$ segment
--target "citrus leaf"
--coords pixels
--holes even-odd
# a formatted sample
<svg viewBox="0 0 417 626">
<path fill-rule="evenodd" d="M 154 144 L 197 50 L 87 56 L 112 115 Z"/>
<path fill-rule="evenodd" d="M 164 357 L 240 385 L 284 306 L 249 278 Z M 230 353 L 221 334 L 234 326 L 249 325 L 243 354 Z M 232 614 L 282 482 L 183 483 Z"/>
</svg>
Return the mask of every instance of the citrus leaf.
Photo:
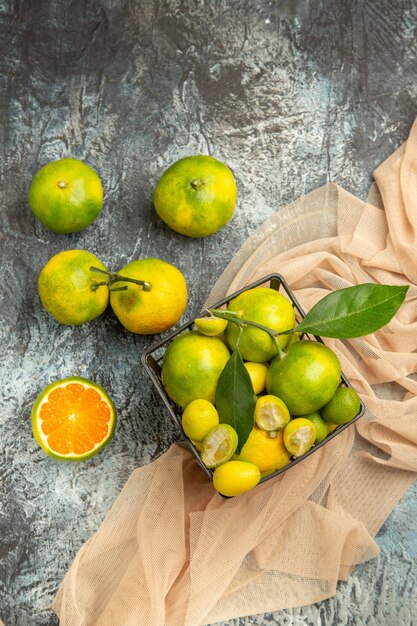
<svg viewBox="0 0 417 626">
<path fill-rule="evenodd" d="M 220 423 L 225 423 L 231 425 L 236 431 L 238 435 L 238 443 L 237 452 L 239 453 L 248 438 L 254 423 L 254 412 L 256 399 L 249 374 L 244 365 L 240 352 L 237 348 L 232 354 L 221 373 L 217 384 L 216 393 L 216 407 L 219 413 L 220 419 Z"/>
<path fill-rule="evenodd" d="M 333 338 L 345 339 L 366 336 L 381 328 L 390 321 L 404 301 L 409 286 L 400 286 L 378 285 L 370 283 L 365 283 L 360 285 L 337 290 L 323 298 L 310 310 L 296 330 L 302 332 Z"/>
</svg>

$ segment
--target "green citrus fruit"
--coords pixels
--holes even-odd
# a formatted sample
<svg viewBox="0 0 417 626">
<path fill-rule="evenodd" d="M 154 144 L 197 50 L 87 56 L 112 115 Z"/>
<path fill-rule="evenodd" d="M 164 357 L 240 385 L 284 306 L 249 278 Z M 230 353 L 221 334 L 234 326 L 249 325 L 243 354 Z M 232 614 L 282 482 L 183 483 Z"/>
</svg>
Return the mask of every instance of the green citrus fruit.
<svg viewBox="0 0 417 626">
<path fill-rule="evenodd" d="M 255 464 L 237 460 L 233 460 L 225 463 L 216 468 L 213 474 L 213 484 L 216 490 L 221 494 L 228 497 L 240 495 L 252 489 L 259 483 L 261 476 L 259 469 Z"/>
<path fill-rule="evenodd" d="M 186 436 L 195 442 L 201 442 L 210 430 L 219 423 L 219 415 L 214 405 L 210 402 L 204 399 L 197 399 L 190 402 L 186 407 L 182 416 L 182 427 Z"/>
<path fill-rule="evenodd" d="M 230 302 L 227 310 L 237 313 L 239 318 L 261 324 L 273 330 L 282 331 L 293 329 L 295 322 L 295 317 L 292 305 L 284 296 L 274 289 L 261 287 L 245 291 Z M 242 358 L 249 361 L 262 362 L 268 361 L 276 355 L 277 351 L 273 341 L 269 334 L 261 329 L 251 326 L 247 326 L 243 330 L 239 346 Z M 225 332 L 227 341 L 231 348 L 235 349 L 239 335 L 239 329 L 236 324 L 229 322 Z M 280 348 L 286 348 L 290 335 L 281 335 L 278 339 Z"/>
<path fill-rule="evenodd" d="M 263 363 L 259 363 L 247 361 L 244 364 L 248 372 L 251 379 L 253 390 L 256 395 L 261 393 L 265 388 L 266 383 L 267 365 Z"/>
<path fill-rule="evenodd" d="M 47 386 L 37 398 L 32 409 L 32 426 L 34 437 L 38 443 L 48 455 L 58 460 L 77 461 L 89 459 L 100 451 L 110 440 L 114 433 L 116 422 L 116 410 L 106 391 L 100 386 L 84 378 L 78 377 L 70 377 L 53 383 Z"/>
<path fill-rule="evenodd" d="M 47 164 L 38 171 L 31 184 L 28 196 L 30 206 L 33 212 L 43 225 L 52 231 L 61 234 L 65 234 L 83 230 L 93 222 L 101 212 L 103 204 L 103 188 L 99 177 L 93 169 L 81 161 L 71 158 L 65 158 Z"/>
<path fill-rule="evenodd" d="M 100 275 L 91 271 L 89 267 L 93 266 L 105 271 L 105 267 L 95 255 L 83 250 L 67 250 L 59 253 L 50 259 L 41 272 L 38 279 L 38 289 L 41 302 L 45 309 L 60 323 L 70 325 L 79 325 L 92 320 L 101 315 L 107 306 L 109 299 L 109 290 L 106 285 L 98 286 L 102 279 Z"/>
<path fill-rule="evenodd" d="M 319 412 L 318 411 L 307 415 L 304 415 L 303 418 L 310 420 L 316 428 L 316 436 L 315 443 L 319 443 L 325 439 L 328 433 L 328 426 L 327 424 Z"/>
<path fill-rule="evenodd" d="M 272 438 L 267 432 L 261 430 L 255 425 L 250 434 L 239 455 L 235 456 L 239 460 L 249 462 L 255 464 L 259 469 L 263 476 L 271 473 L 287 465 L 290 460 L 290 455 L 284 445 L 282 432 L 276 432 Z"/>
<path fill-rule="evenodd" d="M 257 399 L 255 409 L 254 418 L 257 425 L 262 431 L 276 431 L 283 430 L 290 420 L 290 414 L 284 402 L 279 398 L 273 395 L 265 395 Z"/>
<path fill-rule="evenodd" d="M 198 155 L 183 158 L 177 161 L 164 172 L 155 189 L 154 196 L 154 203 L 157 214 L 168 226 L 177 232 L 192 237 L 203 237 L 208 236 L 216 232 L 230 220 L 235 210 L 237 195 L 236 183 L 232 172 L 226 165 L 210 156 Z"/>
<path fill-rule="evenodd" d="M 144 281 L 150 284 L 150 290 L 134 283 L 121 281 L 113 285 L 118 288 L 126 286 L 126 290 L 110 291 L 110 303 L 113 310 L 120 322 L 127 330 L 139 334 L 154 334 L 166 331 L 178 322 L 187 305 L 187 288 L 184 276 L 176 267 L 160 259 L 151 258 L 132 261 L 118 272 L 123 277 Z"/>
<path fill-rule="evenodd" d="M 293 332 L 290 336 L 287 346 L 287 348 L 294 343 L 300 341 L 301 339 L 301 333 L 297 332 Z"/>
<path fill-rule="evenodd" d="M 281 398 L 287 406 L 291 415 L 299 416 L 308 414 L 318 410 L 330 400 L 340 383 L 341 371 L 340 361 L 331 349 L 319 342 L 306 340 L 302 340 L 292 344 L 289 348 L 287 353 L 281 360 L 277 356 L 272 362 L 268 370 L 266 384 L 268 392 Z"/>
<path fill-rule="evenodd" d="M 201 318 L 197 318 L 193 321 L 196 327 L 199 332 L 207 336 L 215 336 L 219 335 L 223 333 L 228 323 L 227 320 L 222 319 L 214 317 L 203 317 Z"/>
<path fill-rule="evenodd" d="M 227 461 L 232 457 L 236 450 L 238 443 L 238 436 L 233 427 L 227 424 L 218 424 L 211 429 L 206 435 L 203 440 L 200 454 L 202 462 L 209 468 L 214 468 Z"/>
<path fill-rule="evenodd" d="M 347 387 L 339 387 L 328 403 L 321 409 L 321 413 L 326 422 L 337 424 L 343 424 L 348 422 L 356 416 L 360 409 L 360 397 L 354 389 Z"/>
<path fill-rule="evenodd" d="M 217 337 L 209 337 L 202 335 L 197 331 L 189 331 L 179 335 L 170 343 L 164 355 L 161 376 L 164 387 L 170 398 L 184 409 L 193 399 L 205 399 L 214 404 L 216 387 L 219 376 L 230 356 L 229 351 L 223 342 Z"/>
<path fill-rule="evenodd" d="M 317 433 L 316 427 L 313 422 L 305 418 L 296 418 L 289 422 L 284 431 L 283 437 L 285 446 L 289 453 L 296 457 L 301 456 L 311 448 L 315 442 Z"/>
</svg>

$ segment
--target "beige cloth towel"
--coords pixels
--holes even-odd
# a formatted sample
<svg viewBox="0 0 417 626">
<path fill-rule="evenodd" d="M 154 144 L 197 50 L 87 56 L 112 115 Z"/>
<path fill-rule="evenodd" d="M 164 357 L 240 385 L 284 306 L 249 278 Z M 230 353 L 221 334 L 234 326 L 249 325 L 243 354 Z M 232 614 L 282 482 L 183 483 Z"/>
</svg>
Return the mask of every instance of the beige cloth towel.
<svg viewBox="0 0 417 626">
<path fill-rule="evenodd" d="M 176 444 L 153 463 L 134 471 L 97 533 L 82 547 L 63 582 L 53 605 L 64 626 L 180 626 L 196 626 L 245 615 L 310 604 L 334 595 L 338 579 L 346 579 L 353 566 L 377 555 L 378 549 L 373 538 L 396 503 L 415 479 L 417 464 L 417 348 L 417 121 L 406 143 L 375 171 L 376 187 L 365 203 L 333 184 L 320 188 L 274 214 L 246 243 L 219 280 L 210 297 L 210 302 L 272 271 L 283 274 L 306 310 L 331 290 L 364 282 L 411 285 L 406 302 L 388 327 L 364 339 L 328 342 L 340 357 L 343 369 L 368 406 L 365 416 L 299 465 L 243 495 L 227 501 L 218 496 L 189 451 Z"/>
</svg>

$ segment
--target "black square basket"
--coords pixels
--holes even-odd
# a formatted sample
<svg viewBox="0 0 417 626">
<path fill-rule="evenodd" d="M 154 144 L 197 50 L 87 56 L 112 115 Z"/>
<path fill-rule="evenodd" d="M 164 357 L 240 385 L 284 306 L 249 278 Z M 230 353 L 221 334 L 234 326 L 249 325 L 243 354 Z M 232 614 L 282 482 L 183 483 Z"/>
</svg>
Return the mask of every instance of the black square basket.
<svg viewBox="0 0 417 626">
<path fill-rule="evenodd" d="M 212 480 L 213 470 L 207 468 L 201 460 L 199 453 L 191 441 L 184 433 L 181 425 L 182 409 L 169 398 L 164 389 L 161 379 L 161 368 L 164 355 L 169 343 L 180 334 L 195 329 L 194 322 L 190 321 L 171 333 L 160 341 L 150 346 L 142 355 L 142 362 L 146 371 L 150 377 L 175 424 L 181 432 L 185 441 L 206 475 Z M 213 308 L 220 308 L 227 304 L 237 296 L 250 289 L 263 286 L 272 288 L 284 294 L 292 304 L 295 311 L 296 320 L 300 322 L 306 315 L 284 279 L 280 274 L 272 273 L 248 285 L 211 306 Z M 315 445 L 303 455 L 293 459 L 282 468 L 261 478 L 262 483 L 286 471 L 312 454 L 327 443 L 361 417 L 365 411 L 365 406 L 361 400 L 359 413 L 347 423 L 340 425 L 321 442 Z M 325 343 L 319 336 L 304 335 L 309 339 Z M 341 381 L 348 387 L 352 387 L 342 371 Z"/>
</svg>

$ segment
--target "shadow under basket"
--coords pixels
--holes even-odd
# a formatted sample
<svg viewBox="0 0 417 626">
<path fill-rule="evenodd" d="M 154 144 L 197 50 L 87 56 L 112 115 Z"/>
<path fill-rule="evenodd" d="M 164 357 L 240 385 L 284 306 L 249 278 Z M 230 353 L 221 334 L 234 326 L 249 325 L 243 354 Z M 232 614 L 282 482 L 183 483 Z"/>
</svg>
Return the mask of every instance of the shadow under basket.
<svg viewBox="0 0 417 626">
<path fill-rule="evenodd" d="M 190 321 L 171 333 L 162 340 L 151 345 L 143 354 L 141 359 L 146 371 L 163 401 L 171 417 L 182 434 L 184 440 L 197 460 L 199 464 L 210 480 L 212 480 L 214 470 L 207 468 L 203 463 L 197 450 L 190 439 L 185 434 L 181 425 L 182 409 L 171 400 L 165 391 L 161 378 L 161 370 L 164 354 L 171 341 L 181 334 L 195 329 L 194 321 Z M 272 273 L 250 284 L 216 303 L 212 304 L 210 308 L 222 308 L 237 296 L 246 291 L 258 287 L 269 287 L 282 293 L 291 302 L 295 312 L 295 316 L 298 324 L 306 315 L 284 279 L 280 274 Z M 321 442 L 315 445 L 300 457 L 294 458 L 282 468 L 261 478 L 260 484 L 290 469 L 295 465 L 301 462 L 350 426 L 364 414 L 365 406 L 361 400 L 359 411 L 355 417 L 348 422 L 340 425 Z M 302 337 L 325 343 L 319 336 L 302 335 Z M 341 380 L 346 387 L 353 387 L 342 372 Z"/>
</svg>

